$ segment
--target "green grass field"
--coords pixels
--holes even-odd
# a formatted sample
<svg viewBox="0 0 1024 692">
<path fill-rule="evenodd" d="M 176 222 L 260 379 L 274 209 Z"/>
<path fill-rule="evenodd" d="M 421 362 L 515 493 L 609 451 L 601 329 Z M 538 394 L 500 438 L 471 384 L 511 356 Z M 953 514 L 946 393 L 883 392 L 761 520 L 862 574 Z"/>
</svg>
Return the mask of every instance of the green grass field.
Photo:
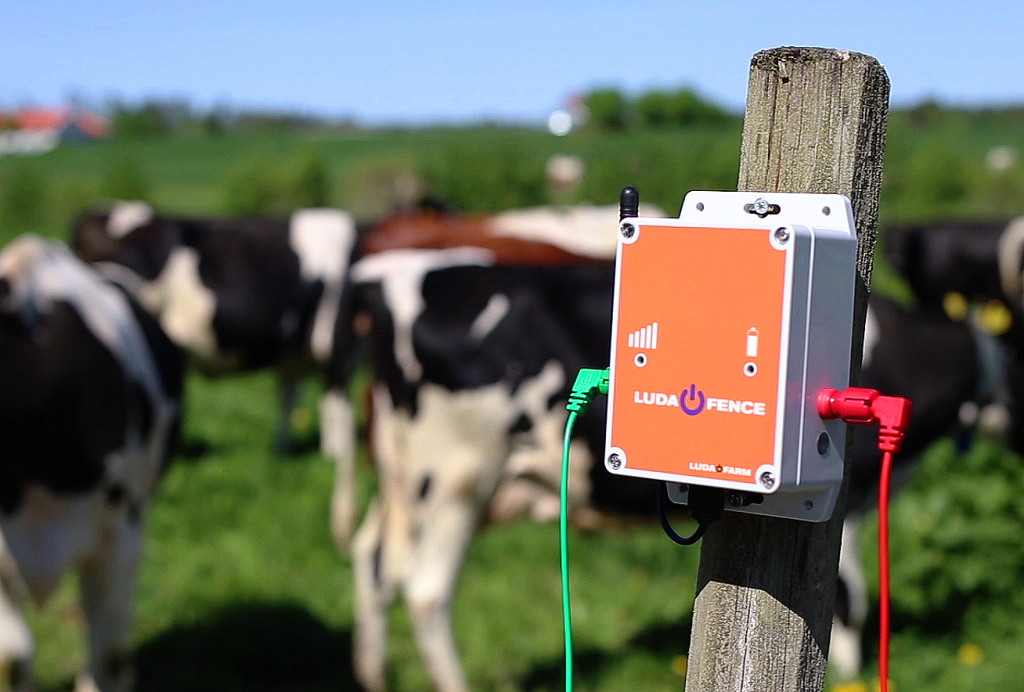
<svg viewBox="0 0 1024 692">
<path fill-rule="evenodd" d="M 281 458 L 270 452 L 276 410 L 274 378 L 265 373 L 215 381 L 189 379 L 185 440 L 192 453 L 179 456 L 162 484 L 152 509 L 139 592 L 135 636 L 141 690 L 322 690 L 351 688 L 352 595 L 349 559 L 336 554 L 326 526 L 333 468 L 315 450 L 315 422 L 298 432 L 311 442 L 307 453 Z M 98 197 L 111 170 L 130 159 L 142 170 L 152 201 L 169 210 L 192 213 L 222 212 L 224 183 L 238 167 L 260 165 L 273 173 L 313 146 L 332 173 L 331 203 L 354 209 L 366 218 L 380 209 L 388 179 L 404 169 L 420 172 L 465 208 L 494 208 L 506 199 L 546 200 L 534 188 L 538 167 L 551 152 L 567 151 L 585 156 L 592 174 L 575 197 L 613 204 L 622 184 L 636 183 L 646 198 L 673 212 L 686 189 L 733 187 L 740 130 L 631 133 L 607 137 L 582 134 L 561 141 L 532 131 L 476 128 L 465 131 L 369 132 L 324 139 L 307 135 L 125 143 L 63 148 L 37 159 L 0 159 L 0 195 L 18 170 L 30 170 L 40 182 L 43 205 L 34 216 L 0 222 L 0 242 L 29 230 L 66 238 L 67 220 Z M 962 455 L 946 440 L 931 449 L 916 480 L 898 497 L 893 509 L 893 679 L 897 691 L 1024 690 L 1017 666 L 1024 651 L 1024 493 L 1024 464 L 987 442 Z M 681 690 L 699 550 L 675 547 L 654 525 L 611 533 L 571 535 L 578 690 Z M 562 657 L 556 526 L 523 523 L 486 530 L 472 547 L 455 604 L 456 635 L 475 690 L 560 690 Z M 945 122 L 929 129 L 893 118 L 883 218 L 1016 213 L 1024 211 L 1024 175 L 1019 166 L 997 179 L 979 170 L 988 146 L 1009 143 L 1024 151 L 1024 124 L 1014 121 Z M 84 656 L 74 583 L 70 582 L 43 608 L 29 613 L 38 644 L 37 672 L 43 690 L 67 689 Z M 411 638 L 407 615 L 395 608 L 391 652 L 393 689 L 426 690 L 427 680 Z M 874 617 L 864 640 L 868 657 L 863 686 L 845 687 L 846 692 L 871 689 L 876 641 Z M 899 294 L 899 281 L 880 264 L 875 288 Z M 869 520 L 860 547 L 870 571 L 876 556 Z M 365 464 L 360 471 L 361 497 L 368 498 L 375 479 Z M 510 199 L 492 192 L 525 181 L 527 192 Z M 919 181 L 951 172 L 952 182 L 936 177 L 939 194 Z M 461 168 L 476 176 L 470 184 L 452 172 Z M 314 412 L 316 386 L 309 387 L 306 405 Z"/>
<path fill-rule="evenodd" d="M 269 452 L 274 418 L 275 381 L 267 373 L 212 382 L 195 376 L 189 381 L 190 413 L 184 436 L 189 447 L 207 449 L 200 457 L 179 457 L 164 481 L 151 514 L 139 595 L 135 636 L 140 690 L 346 690 L 352 682 L 351 653 L 352 605 L 350 563 L 335 552 L 326 524 L 333 467 L 315 451 L 283 458 Z M 682 684 L 677 661 L 688 645 L 688 620 L 695 582 L 697 551 L 676 549 L 656 528 L 648 527 L 608 535 L 576 534 L 571 542 L 580 689 L 667 689 Z M 561 685 L 560 585 L 556 526 L 524 523 L 487 530 L 473 548 L 455 607 L 458 636 L 472 683 L 479 689 L 558 689 Z M 85 656 L 73 579 L 31 619 L 39 647 L 37 666 L 43 689 L 65 689 Z M 420 690 L 428 686 L 403 611 L 395 609 L 392 654 L 395 690 Z M 359 482 L 364 500 L 373 485 L 373 473 L 363 465 Z M 310 386 L 307 405 L 313 405 L 316 386 Z"/>
<path fill-rule="evenodd" d="M 350 659 L 352 624 L 351 574 L 348 560 L 335 552 L 326 526 L 333 469 L 316 451 L 280 458 L 269 451 L 275 415 L 275 385 L 268 373 L 215 381 L 190 378 L 187 447 L 206 453 L 179 457 L 165 479 L 152 509 L 139 592 L 135 633 L 140 690 L 268 691 L 348 689 L 353 681 Z M 963 458 L 943 442 L 930 451 L 920 477 L 897 499 L 893 511 L 894 638 L 892 676 L 897 690 L 1022 690 L 1016 666 L 1024 641 L 1024 593 L 1019 586 L 1024 558 L 1018 531 L 1024 504 L 1018 497 L 1024 478 L 1018 460 L 982 444 Z M 577 684 L 579 690 L 665 690 L 682 688 L 699 549 L 674 546 L 654 525 L 606 533 L 572 533 L 571 555 Z M 473 545 L 455 603 L 455 628 L 472 686 L 482 690 L 560 690 L 563 681 L 556 526 L 523 522 L 485 530 Z M 43 690 L 67 689 L 84 656 L 73 579 L 53 600 L 30 617 L 38 642 L 38 673 Z M 404 611 L 394 609 L 391 655 L 393 689 L 410 691 L 428 688 Z M 867 568 L 874 569 L 873 524 L 869 521 L 860 541 Z M 872 615 L 867 636 L 869 681 L 874 658 L 876 617 Z M 373 485 L 373 474 L 365 465 L 360 468 L 361 496 L 366 499 Z M 313 406 L 316 386 L 308 387 L 307 406 Z M 315 429 L 298 431 L 310 441 Z"/>
</svg>

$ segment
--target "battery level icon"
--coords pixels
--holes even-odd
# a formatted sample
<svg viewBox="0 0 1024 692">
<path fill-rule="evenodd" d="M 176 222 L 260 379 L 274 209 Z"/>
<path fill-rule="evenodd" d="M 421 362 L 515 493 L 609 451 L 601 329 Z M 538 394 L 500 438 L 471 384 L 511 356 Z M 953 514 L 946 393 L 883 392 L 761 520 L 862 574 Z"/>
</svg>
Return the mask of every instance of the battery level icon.
<svg viewBox="0 0 1024 692">
<path fill-rule="evenodd" d="M 758 330 L 752 327 L 747 331 L 746 340 L 746 356 L 749 358 L 757 357 L 758 351 Z"/>
</svg>

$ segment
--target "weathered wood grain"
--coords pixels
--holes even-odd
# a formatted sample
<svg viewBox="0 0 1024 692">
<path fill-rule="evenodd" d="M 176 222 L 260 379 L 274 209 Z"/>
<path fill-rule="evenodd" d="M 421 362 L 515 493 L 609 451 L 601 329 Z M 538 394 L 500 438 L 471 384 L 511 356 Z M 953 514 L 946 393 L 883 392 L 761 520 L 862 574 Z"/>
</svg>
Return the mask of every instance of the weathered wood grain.
<svg viewBox="0 0 1024 692">
<path fill-rule="evenodd" d="M 690 692 L 735 691 L 765 692 L 782 691 L 816 692 L 823 689 L 835 593 L 842 518 L 845 512 L 845 484 L 832 519 L 821 524 L 728 512 L 707 531 L 702 544 L 686 686 Z M 853 339 L 854 373 L 859 372 L 867 294 L 871 276 L 888 107 L 889 83 L 884 69 L 874 58 L 853 52 L 821 48 L 783 47 L 756 53 L 751 63 L 738 186 L 739 190 L 839 193 L 851 198 L 858 235 L 858 285 Z"/>
</svg>

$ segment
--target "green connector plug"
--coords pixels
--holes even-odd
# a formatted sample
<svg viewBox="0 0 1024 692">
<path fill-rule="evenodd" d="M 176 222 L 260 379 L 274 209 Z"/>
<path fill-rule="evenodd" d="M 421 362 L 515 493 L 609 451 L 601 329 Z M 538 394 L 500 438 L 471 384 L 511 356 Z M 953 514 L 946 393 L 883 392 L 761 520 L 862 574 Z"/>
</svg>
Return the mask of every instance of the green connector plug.
<svg viewBox="0 0 1024 692">
<path fill-rule="evenodd" d="M 608 393 L 609 385 L 609 368 L 601 370 L 595 369 L 581 369 L 578 373 L 566 406 L 569 411 L 583 412 L 596 395 Z"/>
</svg>

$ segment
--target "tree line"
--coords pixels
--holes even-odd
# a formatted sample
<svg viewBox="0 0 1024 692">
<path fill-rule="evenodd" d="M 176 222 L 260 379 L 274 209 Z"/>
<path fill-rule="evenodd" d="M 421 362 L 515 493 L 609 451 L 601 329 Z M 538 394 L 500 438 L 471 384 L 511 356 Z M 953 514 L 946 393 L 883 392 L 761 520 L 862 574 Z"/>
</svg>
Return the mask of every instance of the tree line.
<svg viewBox="0 0 1024 692">
<path fill-rule="evenodd" d="M 583 99 L 588 112 L 588 121 L 591 126 L 605 131 L 616 131 L 639 127 L 660 128 L 726 124 L 738 120 L 740 115 L 734 114 L 704 98 L 689 86 L 672 90 L 652 89 L 641 93 L 637 98 L 630 98 L 617 88 L 597 88 L 586 93 Z"/>
<path fill-rule="evenodd" d="M 125 140 L 157 138 L 175 135 L 215 136 L 225 132 L 275 132 L 313 130 L 351 130 L 357 127 L 352 119 L 333 119 L 309 113 L 233 109 L 226 105 L 215 105 L 207 109 L 198 108 L 184 99 L 167 99 L 151 98 L 132 103 L 116 100 L 109 102 L 104 110 L 109 114 L 111 138 Z M 740 115 L 732 113 L 703 97 L 690 87 L 671 89 L 650 89 L 633 98 L 615 87 L 600 87 L 585 93 L 582 100 L 586 107 L 587 127 L 601 131 L 621 131 L 636 128 L 663 128 L 728 124 L 738 120 Z"/>
</svg>

